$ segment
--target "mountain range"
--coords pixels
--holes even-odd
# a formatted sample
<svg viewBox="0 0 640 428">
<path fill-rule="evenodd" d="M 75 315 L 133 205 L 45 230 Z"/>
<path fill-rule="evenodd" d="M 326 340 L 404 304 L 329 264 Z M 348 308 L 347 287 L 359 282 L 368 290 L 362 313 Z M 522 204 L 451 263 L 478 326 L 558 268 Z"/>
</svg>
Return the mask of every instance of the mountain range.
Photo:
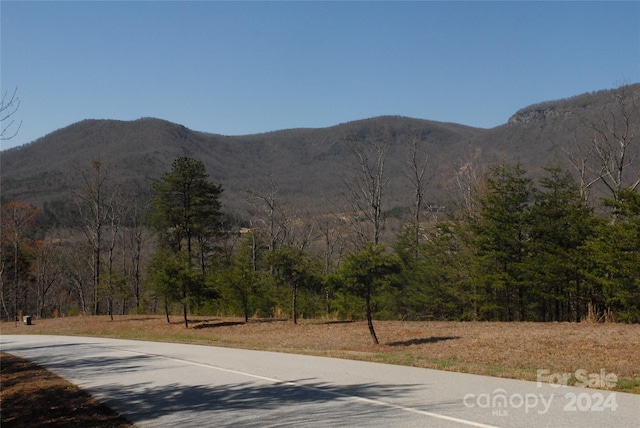
<svg viewBox="0 0 640 428">
<path fill-rule="evenodd" d="M 544 165 L 559 163 L 568 167 L 568 159 L 561 147 L 574 141 L 588 141 L 591 136 L 589 124 L 607 123 L 619 119 L 619 102 L 640 103 L 640 83 L 616 89 L 594 92 L 526 107 L 514 113 L 504 125 L 489 129 L 397 116 L 382 116 L 345 123 L 325 128 L 293 129 L 243 136 L 227 136 L 191 130 L 179 124 L 155 118 L 143 118 L 132 121 L 102 120 L 84 120 L 53 132 L 29 144 L 0 152 L 3 200 L 20 198 L 37 206 L 70 199 L 72 189 L 79 187 L 79 171 L 89 171 L 93 161 L 99 160 L 111 178 L 126 188 L 148 189 L 151 182 L 170 170 L 172 161 L 183 155 L 202 160 L 212 181 L 224 187 L 223 202 L 227 210 L 241 217 L 253 209 L 248 194 L 277 193 L 278 199 L 300 210 L 321 211 L 337 205 L 352 171 L 354 157 L 349 142 L 357 141 L 363 145 L 385 142 L 390 145 L 385 168 L 388 181 L 386 210 L 410 205 L 412 190 L 407 177 L 407 149 L 413 141 L 429 156 L 429 174 L 434 176 L 426 194 L 430 203 L 445 204 L 450 195 L 452 183 L 463 168 L 473 165 L 481 171 L 492 163 L 521 161 L 524 167 L 536 175 Z M 632 117 L 636 129 L 640 129 L 640 113 Z M 638 155 L 640 144 L 635 144 L 633 154 Z"/>
</svg>

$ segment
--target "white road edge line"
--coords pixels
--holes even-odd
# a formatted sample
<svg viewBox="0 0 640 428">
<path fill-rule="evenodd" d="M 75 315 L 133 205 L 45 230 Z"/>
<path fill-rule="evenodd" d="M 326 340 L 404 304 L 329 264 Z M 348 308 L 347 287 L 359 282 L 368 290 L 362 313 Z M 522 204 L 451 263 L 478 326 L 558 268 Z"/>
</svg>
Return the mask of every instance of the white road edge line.
<svg viewBox="0 0 640 428">
<path fill-rule="evenodd" d="M 289 381 L 285 381 L 249 373 L 220 367 L 208 364 L 191 361 L 183 359 L 156 354 L 128 350 L 107 346 L 112 349 L 133 354 L 151 356 L 173 361 L 225 372 L 253 378 L 287 386 L 292 386 L 324 393 L 370 404 L 397 409 L 407 412 L 414 413 L 430 417 L 458 423 L 479 428 L 499 428 L 499 427 L 454 417 L 448 416 L 394 404 L 374 399 L 351 395 L 297 383 Z"/>
</svg>

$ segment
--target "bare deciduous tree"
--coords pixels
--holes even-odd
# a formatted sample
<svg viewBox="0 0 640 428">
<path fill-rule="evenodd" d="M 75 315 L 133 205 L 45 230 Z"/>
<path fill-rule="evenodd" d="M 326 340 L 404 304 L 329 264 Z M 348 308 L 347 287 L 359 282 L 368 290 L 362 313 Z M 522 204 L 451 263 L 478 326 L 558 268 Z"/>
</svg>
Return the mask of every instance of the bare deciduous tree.
<svg viewBox="0 0 640 428">
<path fill-rule="evenodd" d="M 390 142 L 383 137 L 380 141 L 372 142 L 370 147 L 363 141 L 352 139 L 347 141 L 354 158 L 352 166 L 353 174 L 343 180 L 348 191 L 347 199 L 355 216 L 352 220 L 352 226 L 359 239 L 358 247 L 365 242 L 372 242 L 376 245 L 380 243 L 384 220 L 382 214 L 382 207 L 385 187 L 389 181 L 385 174 L 385 164 L 390 148 Z M 363 216 L 370 229 L 364 228 L 359 220 L 359 216 Z"/>
<path fill-rule="evenodd" d="M 594 173 L 592 163 L 594 156 L 594 146 L 581 144 L 578 138 L 574 135 L 569 143 L 560 146 L 561 150 L 564 152 L 572 166 L 578 176 L 579 189 L 582 200 L 586 203 L 589 201 L 590 190 L 593 185 L 599 181 L 602 173 L 602 169 Z"/>
<path fill-rule="evenodd" d="M 92 248 L 93 280 L 94 289 L 93 294 L 93 314 L 99 314 L 99 291 L 101 275 L 101 262 L 103 239 L 102 235 L 104 227 L 108 217 L 108 210 L 105 204 L 105 195 L 108 172 L 102 166 L 100 161 L 94 160 L 92 163 L 93 175 L 91 176 L 84 171 L 80 172 L 83 187 L 79 190 L 73 192 L 76 199 L 76 203 L 82 222 L 81 228 Z"/>
<path fill-rule="evenodd" d="M 617 202 L 620 192 L 625 188 L 635 190 L 640 184 L 640 173 L 635 164 L 639 152 L 640 110 L 640 95 L 633 92 L 629 86 L 623 86 L 615 91 L 615 101 L 612 106 L 603 111 L 601 117 L 596 120 L 584 120 L 584 127 L 588 136 L 583 140 L 582 136 L 574 136 L 571 141 L 561 147 L 578 175 L 581 194 L 584 200 L 588 199 L 591 188 L 597 184 L 602 184 L 603 188 L 611 199 Z"/>
<path fill-rule="evenodd" d="M 16 122 L 12 118 L 18 110 L 20 106 L 20 100 L 17 94 L 17 89 L 16 87 L 12 93 L 5 91 L 2 95 L 0 102 L 0 141 L 10 140 L 16 136 L 23 122 L 19 122 L 16 127 Z"/>
<path fill-rule="evenodd" d="M 480 154 L 480 149 L 476 149 L 472 152 L 467 150 L 461 158 L 454 164 L 450 166 L 452 172 L 450 180 L 445 184 L 447 189 L 452 196 L 452 201 L 456 206 L 457 209 L 467 213 L 473 213 L 477 211 L 477 200 L 485 170 L 484 163 L 479 160 Z"/>
<path fill-rule="evenodd" d="M 79 313 L 86 315 L 90 314 L 90 295 L 93 287 L 93 269 L 92 271 L 93 264 L 91 260 L 86 258 L 89 252 L 89 248 L 83 248 L 86 246 L 69 246 L 65 248 L 65 261 L 67 280 L 70 286 L 69 292 L 76 295 L 75 300 L 79 306 L 77 309 Z"/>
<path fill-rule="evenodd" d="M 113 320 L 114 304 L 114 297 L 117 293 L 124 278 L 124 274 L 117 275 L 114 264 L 115 252 L 125 208 L 121 202 L 123 201 L 122 197 L 114 193 L 114 197 L 110 198 L 107 203 L 106 210 L 108 230 L 109 234 L 107 244 L 107 259 L 106 284 L 105 288 L 107 297 L 108 310 L 111 320 Z"/>
<path fill-rule="evenodd" d="M 597 160 L 599 178 L 610 192 L 613 199 L 617 201 L 621 190 L 625 187 L 634 190 L 640 183 L 640 173 L 632 167 L 638 154 L 632 152 L 633 147 L 638 144 L 637 132 L 640 128 L 640 109 L 638 97 L 629 91 L 628 86 L 623 86 L 616 92 L 616 103 L 613 110 L 603 114 L 599 122 L 588 122 L 589 127 L 593 133 L 592 150 Z"/>
<path fill-rule="evenodd" d="M 132 285 L 132 293 L 136 309 L 140 309 L 141 304 L 142 282 L 143 244 L 145 240 L 146 230 L 143 219 L 150 208 L 150 198 L 146 195 L 140 194 L 128 202 L 127 220 L 128 226 L 124 232 L 123 245 L 125 245 L 124 254 L 129 250 L 130 262 L 127 273 Z"/>
<path fill-rule="evenodd" d="M 414 138 L 407 146 L 406 174 L 414 190 L 414 195 L 412 206 L 413 210 L 412 217 L 412 226 L 416 257 L 418 256 L 420 238 L 422 227 L 425 191 L 428 185 L 434 177 L 434 171 L 427 172 L 430 165 L 430 160 L 429 155 L 421 144 L 421 142 L 418 138 Z"/>
<path fill-rule="evenodd" d="M 54 243 L 49 239 L 46 241 L 41 241 L 37 244 L 34 271 L 37 289 L 36 290 L 38 302 L 38 314 L 40 318 L 44 318 L 47 305 L 47 296 L 61 286 L 63 275 L 63 264 L 61 254 L 61 246 Z"/>
<path fill-rule="evenodd" d="M 267 172 L 266 177 L 270 188 L 266 191 L 262 192 L 251 189 L 247 189 L 247 194 L 251 199 L 259 201 L 263 204 L 263 209 L 266 215 L 267 219 L 263 220 L 267 226 L 269 238 L 269 251 L 273 251 L 278 247 L 279 243 L 283 242 L 287 233 L 287 216 L 277 198 L 279 190 L 278 185 L 271 172 Z"/>
<path fill-rule="evenodd" d="M 24 306 L 25 301 L 19 303 L 19 295 L 26 295 L 26 290 L 24 285 L 28 276 L 27 272 L 28 268 L 24 260 L 24 255 L 29 247 L 33 246 L 33 241 L 30 237 L 31 233 L 36 226 L 36 218 L 40 211 L 34 207 L 22 201 L 10 201 L 2 205 L 2 211 L 0 217 L 0 247 L 4 247 L 11 248 L 12 264 L 11 280 L 13 284 L 13 316 L 17 326 L 19 306 L 20 303 Z M 2 283 L 0 289 L 0 296 L 2 300 L 3 307 L 7 313 L 5 298 L 5 277 L 1 274 Z M 4 273 L 5 267 L 3 262 L 0 270 L 0 274 Z M 1 250 L 0 257 L 5 258 Z"/>
</svg>

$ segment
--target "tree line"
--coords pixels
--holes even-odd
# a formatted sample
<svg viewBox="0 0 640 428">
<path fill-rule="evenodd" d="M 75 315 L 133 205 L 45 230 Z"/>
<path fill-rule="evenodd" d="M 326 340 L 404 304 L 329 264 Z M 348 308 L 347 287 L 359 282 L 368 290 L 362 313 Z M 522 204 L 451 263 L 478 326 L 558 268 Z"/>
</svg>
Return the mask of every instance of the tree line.
<svg viewBox="0 0 640 428">
<path fill-rule="evenodd" d="M 168 318 L 178 304 L 186 324 L 190 313 L 271 317 L 288 316 L 295 322 L 300 316 L 350 318 L 487 320 L 520 321 L 580 321 L 589 316 L 610 314 L 620 321 L 640 321 L 640 293 L 638 279 L 640 256 L 640 195 L 633 189 L 623 189 L 616 199 L 605 199 L 597 209 L 587 205 L 573 176 L 556 166 L 547 168 L 541 177 L 534 181 L 519 164 L 492 165 L 472 206 L 461 207 L 445 220 L 429 221 L 413 216 L 389 243 L 376 241 L 379 218 L 339 218 L 328 216 L 316 222 L 312 234 L 294 234 L 284 218 L 271 213 L 274 220 L 257 227 L 239 230 L 236 224 L 226 222 L 218 200 L 223 188 L 208 181 L 203 164 L 194 158 L 180 158 L 155 186 L 149 212 L 119 209 L 110 194 L 99 205 L 96 199 L 81 199 L 82 233 L 65 232 L 74 239 L 63 239 L 38 228 L 39 209 L 13 200 L 2 204 L 2 307 L 5 320 L 18 308 L 40 316 L 51 316 L 53 308 L 66 313 L 94 313 L 165 312 Z M 289 228 L 288 239 L 270 227 Z M 97 187 L 87 186 L 85 190 L 97 199 Z"/>
<path fill-rule="evenodd" d="M 225 213 L 220 201 L 223 186 L 209 181 L 204 164 L 196 158 L 182 157 L 151 188 L 125 192 L 98 160 L 81 172 L 71 205 L 36 208 L 19 201 L 2 201 L 1 286 L 2 319 L 13 320 L 20 311 L 41 317 L 79 314 L 163 313 L 168 317 L 179 314 L 187 327 L 190 313 L 251 317 L 287 317 L 295 323 L 300 318 L 366 319 L 373 342 L 377 342 L 373 319 L 528 321 L 561 321 L 604 320 L 640 323 L 640 174 L 631 161 L 631 151 L 636 145 L 632 120 L 600 123 L 590 123 L 595 138 L 581 146 L 574 142 L 562 147 L 572 171 L 553 164 L 532 177 L 519 162 L 494 164 L 483 173 L 469 161 L 451 171 L 455 191 L 444 215 L 426 203 L 433 164 L 417 139 L 406 144 L 406 176 L 414 198 L 406 203 L 399 226 L 390 232 L 391 209 L 386 208 L 386 158 L 391 143 L 383 133 L 366 140 L 357 134 L 346 139 L 353 155 L 350 169 L 344 174 L 343 204 L 339 210 L 307 218 L 292 215 L 271 174 L 266 176 L 264 189 L 248 189 L 245 196 L 257 206 L 253 219 L 235 219 Z M 634 105 L 621 103 L 619 115 L 636 120 L 638 112 Z"/>
</svg>

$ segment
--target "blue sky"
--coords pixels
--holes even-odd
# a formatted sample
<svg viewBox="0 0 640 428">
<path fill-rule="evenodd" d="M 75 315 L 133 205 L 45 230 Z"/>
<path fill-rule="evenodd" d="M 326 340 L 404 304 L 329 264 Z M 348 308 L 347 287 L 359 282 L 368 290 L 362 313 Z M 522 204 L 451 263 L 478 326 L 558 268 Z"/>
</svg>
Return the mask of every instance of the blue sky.
<svg viewBox="0 0 640 428">
<path fill-rule="evenodd" d="M 3 92 L 17 87 L 22 104 L 15 118 L 23 122 L 18 136 L 2 145 L 3 149 L 26 143 L 85 118 L 132 120 L 142 117 L 159 117 L 201 131 L 231 135 L 239 135 L 302 127 L 321 127 L 381 115 L 400 115 L 488 128 L 504 124 L 515 111 L 532 104 L 640 81 L 640 2 L 212 2 L 119 2 L 18 2 L 1 0 L 1 85 Z"/>
</svg>

